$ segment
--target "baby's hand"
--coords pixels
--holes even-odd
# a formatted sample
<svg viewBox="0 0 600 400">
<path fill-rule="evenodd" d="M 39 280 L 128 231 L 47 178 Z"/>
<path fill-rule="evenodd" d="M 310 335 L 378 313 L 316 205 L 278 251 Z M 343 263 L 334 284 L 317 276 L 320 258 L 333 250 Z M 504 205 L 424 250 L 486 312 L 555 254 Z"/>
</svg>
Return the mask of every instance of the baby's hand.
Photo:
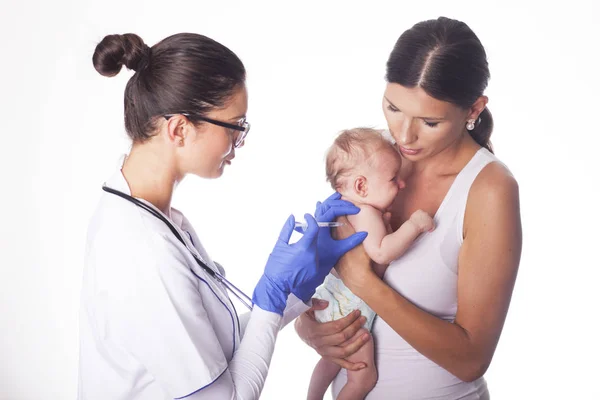
<svg viewBox="0 0 600 400">
<path fill-rule="evenodd" d="M 421 210 L 416 210 L 411 216 L 409 220 L 417 229 L 421 233 L 428 231 L 430 232 L 434 230 L 434 224 L 433 220 L 430 215 L 425 212 Z"/>
</svg>

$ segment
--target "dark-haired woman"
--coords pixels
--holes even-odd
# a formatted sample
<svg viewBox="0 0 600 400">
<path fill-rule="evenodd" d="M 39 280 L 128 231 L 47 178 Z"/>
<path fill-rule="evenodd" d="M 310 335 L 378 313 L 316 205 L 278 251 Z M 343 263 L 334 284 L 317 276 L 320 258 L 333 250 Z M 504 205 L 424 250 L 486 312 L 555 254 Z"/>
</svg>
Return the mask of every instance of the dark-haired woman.
<svg viewBox="0 0 600 400">
<path fill-rule="evenodd" d="M 419 22 L 401 35 L 388 59 L 386 77 L 388 82 L 383 98 L 383 109 L 389 130 L 404 158 L 402 175 L 407 184 L 391 209 L 391 229 L 397 229 L 418 208 L 434 216 L 436 231 L 420 236 L 407 253 L 390 264 L 382 280 L 370 268 L 369 259 L 361 245 L 343 256 L 336 268 L 346 286 L 369 305 L 378 315 L 372 330 L 375 340 L 378 381 L 367 399 L 489 399 L 489 393 L 483 376 L 491 362 L 505 320 L 517 274 L 521 250 L 521 230 L 518 185 L 511 173 L 494 155 L 489 141 L 493 124 L 484 93 L 490 75 L 485 50 L 477 37 L 465 23 L 447 18 Z M 369 335 L 353 325 L 338 321 L 319 324 L 310 309 L 295 321 L 299 336 L 322 355 L 347 369 L 356 369 L 362 367 L 344 359 L 355 352 L 356 344 L 370 340 Z M 346 374 L 343 368 L 332 385 L 334 398 L 346 381 Z M 347 225 L 337 230 L 343 236 L 353 233 Z M 316 304 L 317 308 L 325 308 L 326 304 Z"/>
<path fill-rule="evenodd" d="M 328 229 L 320 229 L 311 214 L 305 214 L 308 226 L 299 242 L 288 244 L 295 225 L 293 215 L 286 221 L 251 300 L 226 279 L 224 270 L 209 257 L 188 220 L 170 205 L 174 189 L 188 173 L 207 178 L 217 178 L 234 159 L 236 149 L 242 146 L 250 127 L 246 120 L 247 100 L 244 66 L 237 56 L 224 46 L 204 36 L 193 34 L 176 34 L 149 48 L 136 34 L 107 35 L 97 46 L 93 58 L 95 68 L 101 75 L 114 76 L 125 66 L 135 71 L 125 90 L 125 126 L 133 145 L 121 168 L 105 183 L 104 192 L 89 227 L 82 290 L 80 324 L 79 399 L 124 400 L 187 399 L 257 399 L 263 387 L 279 329 L 309 307 L 305 304 L 342 254 L 363 241 L 365 233 L 357 234 L 346 240 L 332 240 Z M 334 194 L 319 207 L 318 222 L 329 222 L 341 215 L 358 212 L 357 208 Z M 239 318 L 227 292 L 236 296 L 252 310 Z"/>
</svg>

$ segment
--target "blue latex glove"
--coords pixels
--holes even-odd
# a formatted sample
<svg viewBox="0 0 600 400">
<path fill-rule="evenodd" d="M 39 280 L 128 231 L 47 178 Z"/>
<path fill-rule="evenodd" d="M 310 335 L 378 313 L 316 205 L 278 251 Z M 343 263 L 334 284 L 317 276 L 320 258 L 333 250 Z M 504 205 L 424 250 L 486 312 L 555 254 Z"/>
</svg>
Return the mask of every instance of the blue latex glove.
<svg viewBox="0 0 600 400">
<path fill-rule="evenodd" d="M 317 237 L 319 229 L 315 219 L 309 214 L 304 214 L 308 226 L 302 238 L 294 244 L 288 244 L 295 227 L 295 220 L 293 215 L 289 217 L 280 234 L 277 242 L 269 257 L 263 274 L 254 290 L 253 303 L 262 309 L 282 315 L 286 305 L 288 295 L 300 287 L 311 286 L 310 282 L 317 282 L 313 287 L 313 291 L 322 282 L 328 271 L 323 271 L 328 268 L 319 264 L 317 256 Z M 324 277 L 318 282 L 320 276 Z"/>
<path fill-rule="evenodd" d="M 363 242 L 367 235 L 367 232 L 358 232 L 347 238 L 340 240 L 336 240 L 331 237 L 331 230 L 336 228 L 320 228 L 317 237 L 317 241 L 319 269 L 319 273 L 315 276 L 313 281 L 307 282 L 303 285 L 296 288 L 292 293 L 305 302 L 307 302 L 313 295 L 316 289 L 324 280 L 327 275 L 336 264 L 342 255 Z M 315 215 L 317 222 L 333 222 L 337 217 L 347 215 L 356 214 L 361 210 L 350 202 L 341 199 L 341 196 L 337 191 L 322 203 L 317 201 Z M 301 232 L 300 228 L 296 230 Z"/>
</svg>

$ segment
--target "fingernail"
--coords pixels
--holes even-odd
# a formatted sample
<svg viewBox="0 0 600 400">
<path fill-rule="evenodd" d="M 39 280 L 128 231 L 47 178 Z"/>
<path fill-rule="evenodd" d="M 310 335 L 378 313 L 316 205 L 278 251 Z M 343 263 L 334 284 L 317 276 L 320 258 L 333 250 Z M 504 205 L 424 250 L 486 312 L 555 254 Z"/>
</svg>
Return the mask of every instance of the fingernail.
<svg viewBox="0 0 600 400">
<path fill-rule="evenodd" d="M 363 325 L 366 321 L 366 317 L 363 316 L 360 318 L 360 321 Z"/>
<path fill-rule="evenodd" d="M 366 332 L 361 338 L 363 341 L 367 341 L 369 338 L 369 334 L 366 334 Z"/>
<path fill-rule="evenodd" d="M 359 369 L 363 369 L 367 367 L 366 366 L 365 364 L 360 364 Z"/>
</svg>

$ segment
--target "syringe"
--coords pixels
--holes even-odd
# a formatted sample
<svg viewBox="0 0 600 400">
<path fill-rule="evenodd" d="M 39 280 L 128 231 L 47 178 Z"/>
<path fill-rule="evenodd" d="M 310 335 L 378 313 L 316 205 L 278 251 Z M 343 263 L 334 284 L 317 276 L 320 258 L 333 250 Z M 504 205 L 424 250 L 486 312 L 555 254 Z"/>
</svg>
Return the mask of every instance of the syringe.
<svg viewBox="0 0 600 400">
<path fill-rule="evenodd" d="M 344 223 L 338 222 L 317 222 L 318 226 L 321 228 L 328 228 L 339 227 L 344 225 Z M 308 226 L 306 221 L 301 222 L 298 221 L 294 223 L 296 228 L 301 228 L 302 230 L 306 230 Z"/>
</svg>

